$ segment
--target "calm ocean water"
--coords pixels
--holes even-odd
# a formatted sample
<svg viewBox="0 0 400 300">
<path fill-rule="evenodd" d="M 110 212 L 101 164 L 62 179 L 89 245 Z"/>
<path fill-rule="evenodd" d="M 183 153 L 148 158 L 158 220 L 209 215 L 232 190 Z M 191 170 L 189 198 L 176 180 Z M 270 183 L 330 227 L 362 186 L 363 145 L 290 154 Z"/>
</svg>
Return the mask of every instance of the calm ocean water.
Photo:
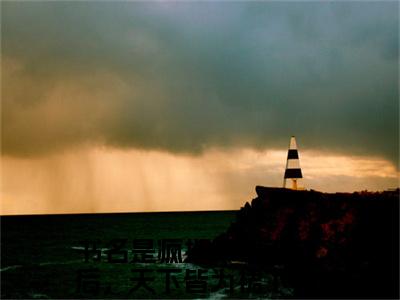
<svg viewBox="0 0 400 300">
<path fill-rule="evenodd" d="M 216 212 L 182 212 L 160 213 L 54 215 L 26 216 L 7 216 L 1 218 L 1 281 L 2 285 L 1 294 L 2 298 L 69 298 L 86 297 L 76 292 L 79 290 L 80 270 L 91 268 L 98 268 L 100 272 L 100 293 L 93 295 L 85 295 L 89 298 L 194 298 L 183 289 L 185 269 L 191 268 L 196 270 L 197 266 L 181 263 L 172 266 L 183 271 L 176 275 L 178 285 L 171 285 L 174 289 L 169 294 L 165 294 L 165 273 L 155 272 L 160 268 L 172 267 L 171 264 L 139 264 L 128 263 L 114 264 L 106 262 L 107 258 L 104 254 L 100 262 L 89 261 L 85 263 L 83 251 L 85 240 L 99 240 L 98 248 L 105 250 L 112 239 L 124 239 L 128 241 L 127 248 L 134 239 L 152 239 L 157 246 L 157 241 L 164 239 L 212 239 L 227 229 L 231 222 L 235 219 L 236 211 L 218 211 Z M 144 288 L 138 289 L 135 293 L 127 294 L 132 287 L 132 267 L 146 268 L 153 271 L 155 279 L 151 282 L 154 292 L 150 292 Z"/>
</svg>

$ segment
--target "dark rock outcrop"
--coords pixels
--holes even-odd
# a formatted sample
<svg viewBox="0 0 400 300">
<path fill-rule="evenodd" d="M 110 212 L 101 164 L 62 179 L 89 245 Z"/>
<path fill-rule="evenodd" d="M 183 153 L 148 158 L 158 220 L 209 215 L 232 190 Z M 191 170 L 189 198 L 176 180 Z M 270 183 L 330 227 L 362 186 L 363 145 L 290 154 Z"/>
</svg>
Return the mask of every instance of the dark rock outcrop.
<svg viewBox="0 0 400 300">
<path fill-rule="evenodd" d="M 202 264 L 217 265 L 228 265 L 233 261 L 240 261 L 250 266 L 277 272 L 294 291 L 294 298 L 399 298 L 399 190 L 373 193 L 367 192 L 330 194 L 313 191 L 296 191 L 278 188 L 271 188 L 256 186 L 257 198 L 240 209 L 236 220 L 227 231 L 211 242 L 196 245 L 188 252 L 188 261 Z"/>
</svg>

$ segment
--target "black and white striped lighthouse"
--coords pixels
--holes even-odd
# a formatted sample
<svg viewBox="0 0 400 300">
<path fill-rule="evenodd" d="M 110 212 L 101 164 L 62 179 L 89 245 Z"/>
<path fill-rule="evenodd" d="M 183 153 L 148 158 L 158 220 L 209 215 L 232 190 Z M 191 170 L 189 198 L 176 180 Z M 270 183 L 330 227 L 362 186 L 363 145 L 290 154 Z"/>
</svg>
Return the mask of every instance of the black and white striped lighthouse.
<svg viewBox="0 0 400 300">
<path fill-rule="evenodd" d="M 287 180 L 291 180 L 292 184 L 292 189 L 297 190 L 298 188 L 298 182 L 302 177 L 302 172 L 300 166 L 299 157 L 297 147 L 296 140 L 294 136 L 292 136 L 290 140 L 289 150 L 288 151 L 286 167 L 284 176 L 284 180 L 283 187 L 286 188 Z"/>
</svg>

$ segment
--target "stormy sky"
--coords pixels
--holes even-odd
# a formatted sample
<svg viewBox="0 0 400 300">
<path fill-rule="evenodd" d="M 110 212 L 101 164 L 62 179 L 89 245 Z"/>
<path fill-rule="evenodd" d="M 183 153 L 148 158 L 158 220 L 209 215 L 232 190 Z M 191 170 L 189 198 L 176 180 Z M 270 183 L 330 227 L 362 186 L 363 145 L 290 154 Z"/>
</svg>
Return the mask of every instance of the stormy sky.
<svg viewBox="0 0 400 300">
<path fill-rule="evenodd" d="M 247 153 L 272 153 L 286 150 L 291 135 L 296 135 L 303 150 L 309 153 L 325 153 L 319 157 L 339 157 L 356 160 L 362 165 L 372 162 L 371 169 L 384 162 L 385 176 L 365 175 L 366 181 L 360 181 L 359 167 L 346 175 L 355 180 L 344 188 L 339 185 L 328 189 L 383 188 L 395 185 L 398 179 L 399 112 L 398 71 L 399 55 L 398 2 L 91 2 L 1 2 L 2 135 L 3 193 L 18 208 L 18 194 L 25 182 L 31 182 L 27 169 L 53 169 L 55 159 L 64 164 L 67 155 L 74 155 L 73 163 L 81 168 L 82 148 L 91 162 L 90 172 L 105 159 L 92 159 L 98 149 L 114 152 L 117 162 L 127 153 L 134 153 L 129 158 L 137 167 L 149 158 L 137 153 L 157 153 L 169 161 L 177 159 L 205 160 L 216 151 L 238 160 L 250 157 Z M 261 158 L 253 161 L 246 174 L 237 175 L 237 169 L 210 163 L 211 170 L 220 166 L 215 182 L 220 178 L 233 185 L 246 186 L 245 192 L 251 191 L 257 182 L 249 182 L 254 178 L 268 178 L 268 170 L 259 170 Z M 51 185 L 53 190 L 46 199 L 64 197 L 66 203 L 71 203 L 70 188 Z M 31 183 L 29 202 L 43 198 L 42 189 Z M 227 194 L 210 189 L 203 197 Z M 322 190 L 328 186 L 318 179 L 314 186 Z M 49 186 L 49 179 L 45 175 L 40 185 Z M 276 171 L 271 178 L 281 178 L 282 170 Z M 60 181 L 68 175 L 62 167 Z M 26 179 L 21 180 L 21 171 L 25 170 Z M 155 205 L 141 209 L 158 210 Z M 120 173 L 117 177 L 125 177 L 132 173 Z M 176 205 L 162 209 L 177 210 Z M 54 207 L 63 206 L 54 199 Z M 127 198 L 129 193 L 125 192 L 119 196 Z M 97 211 L 88 206 L 82 210 Z M 323 173 L 328 178 L 337 174 Z M 87 177 L 81 188 L 87 187 Z"/>
</svg>

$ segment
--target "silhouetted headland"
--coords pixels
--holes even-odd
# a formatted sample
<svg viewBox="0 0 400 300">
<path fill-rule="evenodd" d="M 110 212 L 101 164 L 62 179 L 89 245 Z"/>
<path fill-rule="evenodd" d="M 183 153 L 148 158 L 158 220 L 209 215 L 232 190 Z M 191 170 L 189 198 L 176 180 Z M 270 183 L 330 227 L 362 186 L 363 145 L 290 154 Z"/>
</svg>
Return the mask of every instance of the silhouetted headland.
<svg viewBox="0 0 400 300">
<path fill-rule="evenodd" d="M 207 265 L 236 266 L 245 265 L 250 268 L 268 270 L 294 289 L 294 298 L 399 298 L 399 190 L 381 192 L 325 193 L 314 191 L 297 191 L 280 188 L 273 188 L 256 186 L 257 197 L 238 211 L 236 219 L 227 230 L 212 241 L 198 244 L 189 251 L 188 261 Z"/>
</svg>

